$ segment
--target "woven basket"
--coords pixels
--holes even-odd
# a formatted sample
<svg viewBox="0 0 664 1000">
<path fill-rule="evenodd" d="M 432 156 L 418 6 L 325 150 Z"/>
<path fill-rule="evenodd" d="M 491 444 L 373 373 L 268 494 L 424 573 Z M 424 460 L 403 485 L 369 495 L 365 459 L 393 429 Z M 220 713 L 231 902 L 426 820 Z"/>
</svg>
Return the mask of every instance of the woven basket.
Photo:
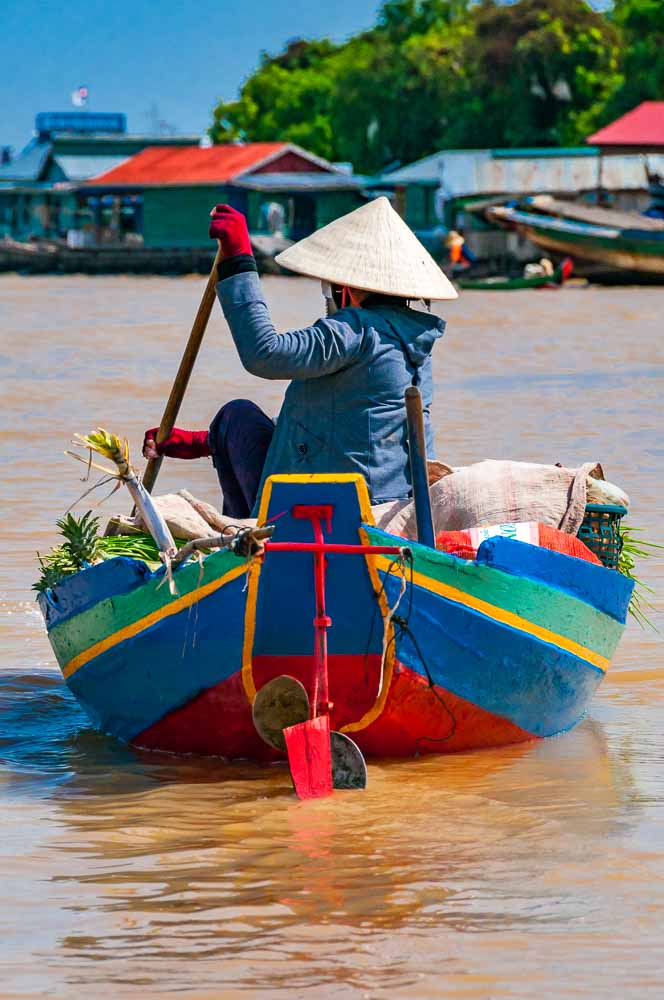
<svg viewBox="0 0 664 1000">
<path fill-rule="evenodd" d="M 602 562 L 608 568 L 617 569 L 623 543 L 620 531 L 620 521 L 628 513 L 625 507 L 616 505 L 596 504 L 587 504 L 585 515 L 577 536 Z"/>
</svg>

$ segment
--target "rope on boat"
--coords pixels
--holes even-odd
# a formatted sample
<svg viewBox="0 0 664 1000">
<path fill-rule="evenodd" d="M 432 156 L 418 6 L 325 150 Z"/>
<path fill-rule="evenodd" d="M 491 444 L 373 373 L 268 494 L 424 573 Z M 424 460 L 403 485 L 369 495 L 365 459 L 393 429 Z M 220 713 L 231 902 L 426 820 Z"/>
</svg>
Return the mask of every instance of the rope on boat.
<svg viewBox="0 0 664 1000">
<path fill-rule="evenodd" d="M 196 551 L 200 554 L 201 550 L 220 549 L 226 548 L 238 555 L 252 558 L 260 549 L 260 543 L 273 535 L 274 528 L 270 526 L 261 528 L 253 527 L 237 527 L 229 526 L 223 533 L 191 540 L 184 545 L 172 559 L 172 567 L 176 568 L 184 562 Z"/>
<path fill-rule="evenodd" d="M 400 590 L 396 600 L 393 606 L 388 608 L 388 612 L 383 621 L 383 635 L 381 659 L 377 699 L 380 699 L 383 690 L 385 666 L 388 649 L 390 644 L 389 635 L 390 627 L 394 617 L 406 592 L 408 583 L 406 573 L 406 562 L 409 558 L 412 565 L 412 554 L 409 549 L 402 549 L 398 558 L 392 565 L 398 565 L 401 572 L 401 581 Z"/>
<path fill-rule="evenodd" d="M 389 649 L 392 644 L 396 647 L 397 640 L 407 635 L 424 669 L 430 691 L 443 708 L 451 723 L 449 732 L 444 737 L 432 737 L 425 735 L 415 737 L 416 746 L 423 742 L 440 743 L 449 741 L 455 734 L 457 727 L 457 719 L 444 697 L 436 688 L 431 672 L 418 641 L 409 624 L 412 612 L 414 587 L 414 565 L 411 549 L 404 548 L 400 559 L 392 562 L 388 571 L 383 580 L 380 591 L 376 594 L 378 601 L 385 593 L 385 587 L 393 566 L 400 565 L 405 580 L 405 562 L 409 563 L 409 579 L 406 584 L 408 588 L 408 605 L 405 615 L 401 616 L 396 613 L 405 592 L 403 582 L 396 602 L 393 608 L 388 610 L 388 616 L 385 620 L 385 627 L 383 643 L 383 657 L 381 663 L 380 684 L 378 698 L 382 693 L 384 663 Z M 395 627 L 391 638 L 385 643 L 389 623 L 393 623 Z M 367 646 L 367 654 L 371 638 L 372 626 Z"/>
</svg>

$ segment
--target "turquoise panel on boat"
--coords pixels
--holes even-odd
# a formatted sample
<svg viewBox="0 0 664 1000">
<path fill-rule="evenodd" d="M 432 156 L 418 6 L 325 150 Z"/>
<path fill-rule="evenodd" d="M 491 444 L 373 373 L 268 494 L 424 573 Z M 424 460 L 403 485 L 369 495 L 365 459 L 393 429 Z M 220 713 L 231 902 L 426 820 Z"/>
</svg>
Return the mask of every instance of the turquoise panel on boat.
<svg viewBox="0 0 664 1000">
<path fill-rule="evenodd" d="M 122 593 L 126 593 L 142 585 L 152 576 L 152 572 L 144 562 L 124 557 L 117 557 L 96 564 L 62 579 L 55 590 L 40 594 L 38 599 L 48 630 L 91 607 L 104 599 Z"/>
<path fill-rule="evenodd" d="M 267 552 L 261 571 L 253 655 L 304 655 L 312 653 L 314 641 L 313 621 L 315 614 L 314 583 L 314 557 L 312 553 Z M 332 654 L 360 654 L 381 652 L 382 628 L 372 628 L 371 618 L 377 603 L 364 555 L 330 554 L 327 558 L 326 593 L 328 614 L 332 620 L 332 626 L 328 631 L 328 651 Z M 360 534 L 361 516 L 356 487 L 353 482 L 273 482 L 267 520 L 274 520 L 275 530 L 272 541 L 312 542 L 314 538 L 311 521 L 293 518 L 291 511 L 294 505 L 317 505 L 330 504 L 334 507 L 330 532 L 324 529 L 325 542 L 361 545 Z"/>
<path fill-rule="evenodd" d="M 106 732 L 129 741 L 174 709 L 183 705 L 204 690 L 241 671 L 244 629 L 245 579 L 243 575 L 227 583 L 191 607 L 161 620 L 132 638 L 126 639 L 95 658 L 74 673 L 66 683 L 86 709 L 94 724 Z"/>
<path fill-rule="evenodd" d="M 495 537 L 482 542 L 475 561 L 514 575 L 541 581 L 551 587 L 566 592 L 624 624 L 634 583 L 621 573 L 553 550 L 502 537 Z"/>
</svg>

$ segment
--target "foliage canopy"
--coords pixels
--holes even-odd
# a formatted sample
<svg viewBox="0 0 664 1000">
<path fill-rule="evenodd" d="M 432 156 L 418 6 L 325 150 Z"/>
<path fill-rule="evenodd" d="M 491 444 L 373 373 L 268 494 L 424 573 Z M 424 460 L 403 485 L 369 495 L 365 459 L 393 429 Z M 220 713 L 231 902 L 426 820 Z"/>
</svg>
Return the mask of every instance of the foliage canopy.
<svg viewBox="0 0 664 1000">
<path fill-rule="evenodd" d="M 210 134 L 214 142 L 283 140 L 295 142 L 328 159 L 353 162 L 357 170 L 375 172 L 393 163 L 407 163 L 442 148 L 544 146 L 579 143 L 594 130 L 645 99 L 664 98 L 664 4 L 659 0 L 616 0 L 610 12 L 597 12 L 582 0 L 523 0 L 507 5 L 490 0 L 385 0 L 374 27 L 338 45 L 327 39 L 290 41 L 279 55 L 262 54 L 258 68 L 244 83 L 237 101 L 220 101 L 214 110 Z"/>
</svg>

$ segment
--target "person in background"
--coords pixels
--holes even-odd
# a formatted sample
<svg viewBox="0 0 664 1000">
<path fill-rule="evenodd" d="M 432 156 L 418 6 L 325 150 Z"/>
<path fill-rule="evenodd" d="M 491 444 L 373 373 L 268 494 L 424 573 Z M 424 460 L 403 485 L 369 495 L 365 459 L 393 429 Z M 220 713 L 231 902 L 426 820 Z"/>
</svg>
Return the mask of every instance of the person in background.
<svg viewBox="0 0 664 1000">
<path fill-rule="evenodd" d="M 162 444 L 156 445 L 156 427 L 146 431 L 143 452 L 147 459 L 163 455 L 186 459 L 211 456 L 223 494 L 223 514 L 237 518 L 248 517 L 254 509 L 266 476 L 279 473 L 361 473 L 366 480 L 372 503 L 409 498 L 411 491 L 403 392 L 411 384 L 419 384 L 423 397 L 429 454 L 434 455 L 429 414 L 433 391 L 431 352 L 436 341 L 444 334 L 445 322 L 426 311 L 413 309 L 411 301 L 455 299 L 458 293 L 386 198 L 380 197 L 286 249 L 276 260 L 288 270 L 321 280 L 327 314 L 309 326 L 279 335 L 273 326 L 258 276 L 245 217 L 229 205 L 217 205 L 211 213 L 210 237 L 218 240 L 224 255 L 218 269 L 217 294 L 244 369 L 261 378 L 290 380 L 276 425 L 253 401 L 241 399 L 224 404 L 206 430 L 192 431 L 176 428 Z"/>
<path fill-rule="evenodd" d="M 453 275 L 462 273 L 475 264 L 477 259 L 470 249 L 467 245 L 465 238 L 460 232 L 454 230 L 450 230 L 446 237 L 445 244 L 449 249 L 449 257 Z"/>
</svg>

